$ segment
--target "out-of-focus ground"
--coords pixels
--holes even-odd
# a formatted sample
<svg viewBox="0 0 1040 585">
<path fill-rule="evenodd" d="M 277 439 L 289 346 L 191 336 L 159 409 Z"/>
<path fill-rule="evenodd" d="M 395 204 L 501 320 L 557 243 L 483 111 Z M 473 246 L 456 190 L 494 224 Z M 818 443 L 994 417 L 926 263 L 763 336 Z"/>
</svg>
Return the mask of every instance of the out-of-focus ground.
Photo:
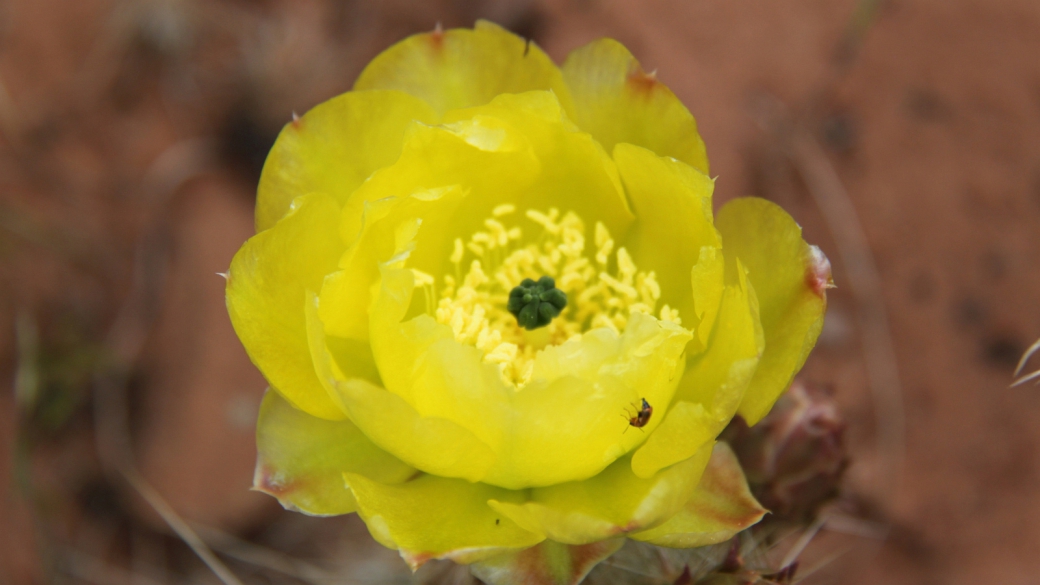
<svg viewBox="0 0 1040 585">
<path fill-rule="evenodd" d="M 410 33 L 488 18 L 533 39 L 559 62 L 572 49 L 603 35 L 618 38 L 683 99 L 699 121 L 717 179 L 716 202 L 753 193 L 785 206 L 834 262 L 836 283 L 823 335 L 802 376 L 810 384 L 832 390 L 850 424 L 846 522 L 823 527 L 821 543 L 842 535 L 854 548 L 826 563 L 806 583 L 1036 583 L 1040 576 L 1040 388 L 1007 389 L 1017 358 L 1040 333 L 1040 4 L 1033 0 L 736 0 L 695 2 L 626 0 L 370 2 L 185 0 L 7 0 L 0 5 L 0 583 L 137 583 L 216 582 L 215 578 L 117 470 L 127 460 L 244 582 L 408 582 L 403 563 L 371 541 L 357 518 L 313 519 L 283 511 L 268 497 L 249 492 L 254 456 L 253 425 L 264 381 L 249 363 L 226 318 L 220 273 L 252 230 L 253 192 L 266 149 L 289 116 L 349 88 L 364 64 L 382 48 Z M 900 385 L 888 383 L 890 340 Z"/>
</svg>

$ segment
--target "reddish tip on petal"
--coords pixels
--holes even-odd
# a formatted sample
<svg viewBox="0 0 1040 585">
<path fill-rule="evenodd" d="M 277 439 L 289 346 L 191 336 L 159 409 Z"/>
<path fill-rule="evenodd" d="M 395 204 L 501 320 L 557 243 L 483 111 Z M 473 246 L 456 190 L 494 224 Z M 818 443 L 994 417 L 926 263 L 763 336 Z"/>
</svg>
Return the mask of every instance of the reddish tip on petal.
<svg viewBox="0 0 1040 585">
<path fill-rule="evenodd" d="M 254 473 L 253 489 L 273 496 L 281 500 L 283 496 L 287 495 L 299 487 L 298 482 L 289 480 L 269 465 L 258 463 Z"/>
<path fill-rule="evenodd" d="M 645 527 L 633 520 L 623 526 L 616 526 L 610 531 L 613 535 L 618 536 L 626 534 L 637 531 Z"/>
<path fill-rule="evenodd" d="M 435 558 L 435 555 L 428 552 L 413 553 L 409 551 L 401 550 L 400 555 L 402 558 L 409 566 L 413 572 L 419 569 L 425 563 Z"/>
<path fill-rule="evenodd" d="M 656 78 L 656 72 L 647 73 L 637 66 L 627 77 L 627 86 L 637 94 L 647 97 L 651 96 L 656 89 L 662 85 Z"/>
<path fill-rule="evenodd" d="M 816 246 L 810 246 L 810 255 L 808 265 L 806 271 L 806 283 L 813 292 L 822 298 L 825 298 L 827 289 L 835 288 L 832 277 L 831 265 L 829 260 L 823 252 Z"/>
<path fill-rule="evenodd" d="M 436 51 L 442 51 L 444 44 L 444 32 L 441 23 L 438 22 L 433 32 L 428 35 L 428 39 L 431 47 Z"/>
</svg>

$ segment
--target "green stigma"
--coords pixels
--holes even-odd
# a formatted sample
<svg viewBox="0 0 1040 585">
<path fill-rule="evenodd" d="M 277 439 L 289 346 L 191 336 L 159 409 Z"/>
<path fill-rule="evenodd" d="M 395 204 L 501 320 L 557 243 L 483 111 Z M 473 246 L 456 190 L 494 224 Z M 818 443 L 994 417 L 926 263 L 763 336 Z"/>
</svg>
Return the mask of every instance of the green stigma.
<svg viewBox="0 0 1040 585">
<path fill-rule="evenodd" d="M 537 282 L 529 278 L 524 280 L 510 291 L 507 307 L 508 311 L 515 316 L 519 325 L 528 330 L 532 330 L 546 326 L 567 306 L 567 298 L 564 292 L 556 288 L 554 279 L 548 276 L 543 276 Z"/>
</svg>

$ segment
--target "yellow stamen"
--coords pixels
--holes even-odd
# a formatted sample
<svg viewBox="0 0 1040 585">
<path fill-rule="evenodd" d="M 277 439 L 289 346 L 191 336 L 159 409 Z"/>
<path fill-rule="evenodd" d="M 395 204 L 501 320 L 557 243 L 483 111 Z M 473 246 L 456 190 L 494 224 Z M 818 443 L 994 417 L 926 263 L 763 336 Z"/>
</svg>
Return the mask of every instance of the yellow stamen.
<svg viewBox="0 0 1040 585">
<path fill-rule="evenodd" d="M 497 218 L 514 213 L 516 209 L 515 205 L 511 204 L 502 204 L 495 207 L 492 211 L 492 215 Z"/>
<path fill-rule="evenodd" d="M 454 264 L 459 264 L 463 258 L 464 252 L 464 248 L 463 243 L 461 238 L 456 238 L 454 242 L 454 249 L 452 254 L 449 260 Z"/>
</svg>

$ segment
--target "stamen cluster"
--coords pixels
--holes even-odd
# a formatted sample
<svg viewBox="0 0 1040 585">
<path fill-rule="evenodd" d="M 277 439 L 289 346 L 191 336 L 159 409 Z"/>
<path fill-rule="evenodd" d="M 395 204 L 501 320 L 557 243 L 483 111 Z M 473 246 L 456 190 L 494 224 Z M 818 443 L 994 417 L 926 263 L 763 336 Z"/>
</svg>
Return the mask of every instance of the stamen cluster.
<svg viewBox="0 0 1040 585">
<path fill-rule="evenodd" d="M 536 353 L 547 346 L 560 344 L 591 329 L 605 327 L 622 333 L 632 313 L 658 314 L 661 319 L 680 323 L 678 312 L 667 305 L 656 311 L 661 291 L 654 272 L 639 271 L 625 247 L 617 247 L 607 228 L 600 222 L 596 223 L 593 236 L 594 250 L 587 251 L 585 222 L 573 212 L 527 210 L 524 215 L 538 232 L 533 238 L 524 238 L 525 229 L 519 226 L 507 227 L 503 220 L 517 211 L 514 205 L 501 205 L 483 222 L 486 229 L 475 233 L 466 241 L 456 239 L 450 260 L 455 266 L 455 275 L 445 275 L 439 295 L 434 290 L 436 279 L 417 271 L 416 282 L 432 296 L 440 296 L 434 315 L 438 322 L 451 326 L 456 341 L 474 346 L 484 352 L 484 361 L 498 365 L 505 381 L 519 389 L 531 379 Z M 555 318 L 540 328 L 528 331 L 510 310 L 510 292 L 529 279 L 535 284 L 541 277 L 548 277 L 568 299 Z M 468 269 L 463 276 L 462 267 L 468 258 Z"/>
</svg>

